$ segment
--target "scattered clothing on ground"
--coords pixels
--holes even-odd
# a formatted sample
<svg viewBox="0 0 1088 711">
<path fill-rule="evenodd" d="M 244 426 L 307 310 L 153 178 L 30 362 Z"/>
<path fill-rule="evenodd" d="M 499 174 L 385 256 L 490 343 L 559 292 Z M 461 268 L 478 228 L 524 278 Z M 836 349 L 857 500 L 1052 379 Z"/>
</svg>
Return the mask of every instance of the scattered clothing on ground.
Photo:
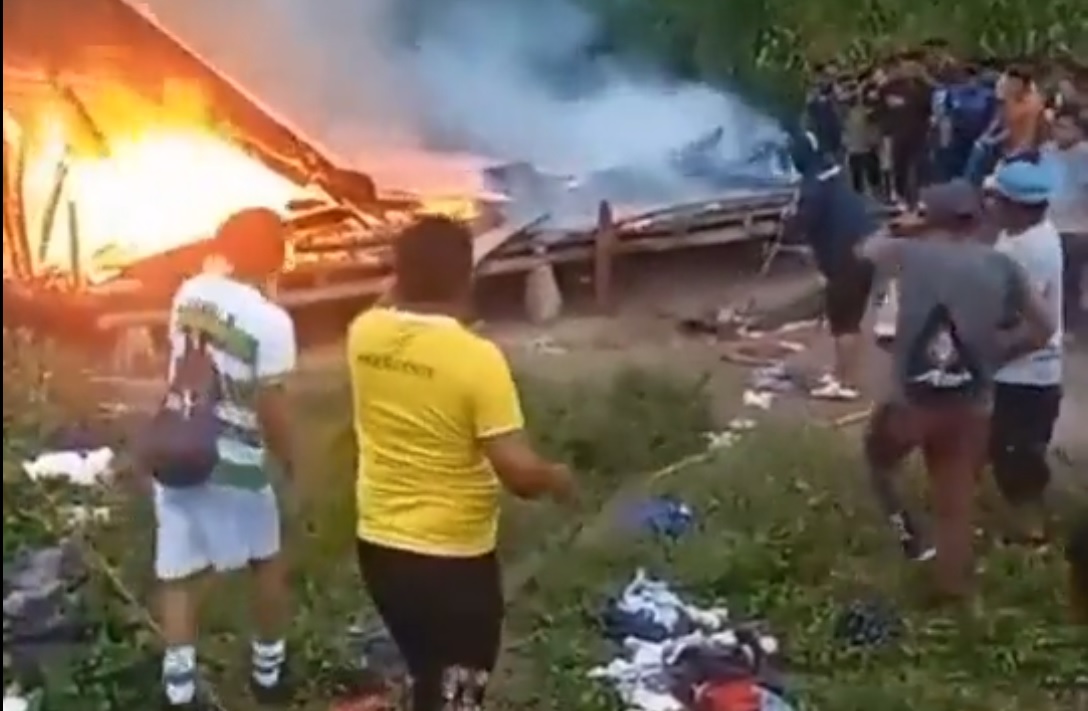
<svg viewBox="0 0 1088 711">
<path fill-rule="evenodd" d="M 53 451 L 41 453 L 33 459 L 23 462 L 23 468 L 28 477 L 35 480 L 50 479 L 60 479 L 77 486 L 86 487 L 104 483 L 112 477 L 115 454 L 109 447 L 103 447 L 88 451 Z"/>
<path fill-rule="evenodd" d="M 695 522 L 694 512 L 687 504 L 670 497 L 659 497 L 640 502 L 626 512 L 625 521 L 629 528 L 638 532 L 644 532 L 670 539 L 676 539 L 687 533 Z"/>
<path fill-rule="evenodd" d="M 589 677 L 610 683 L 627 710 L 634 711 L 681 711 L 694 708 L 709 711 L 789 711 L 782 676 L 777 666 L 779 641 L 755 625 L 739 624 L 731 620 L 726 609 L 704 609 L 687 603 L 663 581 L 653 579 L 640 570 L 619 596 L 607 604 L 601 620 L 605 636 L 622 648 L 622 653 L 607 664 L 590 670 Z M 739 704 L 743 701 L 756 703 L 747 707 Z"/>
<path fill-rule="evenodd" d="M 87 574 L 74 543 L 66 541 L 55 546 L 21 551 L 4 568 L 4 642 L 5 656 L 10 657 L 15 668 L 31 673 L 49 660 L 52 654 L 84 640 L 88 631 L 80 619 L 80 584 Z"/>
</svg>

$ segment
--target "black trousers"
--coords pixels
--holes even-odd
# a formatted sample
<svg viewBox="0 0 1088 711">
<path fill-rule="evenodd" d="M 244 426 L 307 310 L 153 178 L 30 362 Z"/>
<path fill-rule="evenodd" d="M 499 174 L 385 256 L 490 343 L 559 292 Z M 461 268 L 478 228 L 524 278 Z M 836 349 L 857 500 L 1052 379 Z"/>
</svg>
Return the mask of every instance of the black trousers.
<svg viewBox="0 0 1088 711">
<path fill-rule="evenodd" d="M 990 460 L 995 481 L 1002 494 L 1010 504 L 1017 505 L 1035 502 L 1041 498 L 1050 482 L 1051 474 L 1048 458 L 1048 451 L 1061 406 L 1062 390 L 1059 385 L 1045 386 L 999 383 L 995 387 L 990 433 Z"/>
<path fill-rule="evenodd" d="M 917 206 L 919 197 L 919 191 L 925 180 L 927 156 L 927 148 L 924 142 L 902 140 L 893 140 L 892 147 L 892 184 L 898 198 L 906 203 L 908 207 L 913 208 Z"/>
<path fill-rule="evenodd" d="M 1066 556 L 1070 570 L 1070 583 L 1074 600 L 1081 608 L 1079 612 L 1084 621 L 1088 623 L 1088 510 L 1083 510 L 1075 521 L 1067 543 Z"/>
<path fill-rule="evenodd" d="M 1082 305 L 1084 296 L 1082 288 L 1082 272 L 1088 268 L 1088 234 L 1064 234 L 1062 238 L 1064 254 L 1064 281 L 1063 285 L 1064 319 L 1067 330 L 1072 333 L 1088 325 L 1088 315 Z"/>
<path fill-rule="evenodd" d="M 383 622 L 404 658 L 412 679 L 412 711 L 446 711 L 482 704 L 489 676 L 493 670 L 499 651 L 504 611 L 499 564 L 495 554 L 466 558 L 429 556 L 376 545 L 360 540 L 357 544 L 358 561 L 365 585 Z"/>
<path fill-rule="evenodd" d="M 848 165 L 853 186 L 856 192 L 879 196 L 882 192 L 882 180 L 879 155 L 875 150 L 848 154 Z"/>
</svg>

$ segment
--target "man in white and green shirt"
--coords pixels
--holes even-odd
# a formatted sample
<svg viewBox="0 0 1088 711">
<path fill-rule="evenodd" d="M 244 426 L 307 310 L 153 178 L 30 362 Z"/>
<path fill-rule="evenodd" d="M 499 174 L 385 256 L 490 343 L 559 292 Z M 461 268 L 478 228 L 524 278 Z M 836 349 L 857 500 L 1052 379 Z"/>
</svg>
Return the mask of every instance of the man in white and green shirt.
<svg viewBox="0 0 1088 711">
<path fill-rule="evenodd" d="M 203 708 L 196 696 L 196 582 L 206 573 L 250 568 L 256 583 L 252 688 L 259 701 L 273 701 L 285 697 L 283 632 L 288 614 L 285 573 L 280 557 L 281 533 L 277 499 L 270 482 L 269 467 L 273 463 L 288 476 L 294 475 L 283 382 L 296 366 L 295 334 L 290 316 L 255 287 L 284 264 L 284 226 L 272 211 L 256 209 L 239 212 L 224 223 L 212 241 L 204 272 L 183 282 L 173 300 L 170 324 L 172 363 L 182 355 L 188 339 L 199 339 L 213 360 L 221 385 L 216 411 L 221 427 L 218 463 L 208 482 L 188 489 L 154 485 L 154 505 L 157 523 L 155 570 L 161 585 L 161 621 L 166 643 L 163 666 L 165 709 L 186 710 Z"/>
</svg>

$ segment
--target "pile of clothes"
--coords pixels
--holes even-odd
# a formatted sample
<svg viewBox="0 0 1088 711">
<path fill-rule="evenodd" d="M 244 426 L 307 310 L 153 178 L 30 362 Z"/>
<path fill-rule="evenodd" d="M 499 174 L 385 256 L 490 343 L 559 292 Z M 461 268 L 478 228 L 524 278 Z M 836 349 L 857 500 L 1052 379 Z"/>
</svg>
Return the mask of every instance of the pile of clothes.
<svg viewBox="0 0 1088 711">
<path fill-rule="evenodd" d="M 704 609 L 687 603 L 664 582 L 650 577 L 641 569 L 619 595 L 608 603 L 601 620 L 604 633 L 621 650 L 612 661 L 589 672 L 590 677 L 610 684 L 628 711 L 793 711 L 785 698 L 784 682 L 776 664 L 779 646 L 778 640 L 757 625 L 734 622 L 725 608 Z"/>
<path fill-rule="evenodd" d="M 17 675 L 33 675 L 57 655 L 83 642 L 88 633 L 80 614 L 80 592 L 85 573 L 78 550 L 72 542 L 63 542 L 56 546 L 22 551 L 4 564 L 3 578 L 4 590 L 3 608 L 4 650 Z"/>
</svg>

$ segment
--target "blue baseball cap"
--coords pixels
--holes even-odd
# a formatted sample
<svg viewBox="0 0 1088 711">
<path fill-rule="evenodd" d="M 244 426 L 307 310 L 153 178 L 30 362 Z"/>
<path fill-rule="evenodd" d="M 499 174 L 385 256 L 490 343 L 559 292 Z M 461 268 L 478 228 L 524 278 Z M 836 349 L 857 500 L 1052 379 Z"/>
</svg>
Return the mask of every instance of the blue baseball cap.
<svg viewBox="0 0 1088 711">
<path fill-rule="evenodd" d="M 1042 160 L 1012 160 L 1001 165 L 992 177 L 987 183 L 987 187 L 1011 202 L 1026 205 L 1041 205 L 1049 202 L 1056 188 L 1057 181 L 1053 169 Z"/>
</svg>

